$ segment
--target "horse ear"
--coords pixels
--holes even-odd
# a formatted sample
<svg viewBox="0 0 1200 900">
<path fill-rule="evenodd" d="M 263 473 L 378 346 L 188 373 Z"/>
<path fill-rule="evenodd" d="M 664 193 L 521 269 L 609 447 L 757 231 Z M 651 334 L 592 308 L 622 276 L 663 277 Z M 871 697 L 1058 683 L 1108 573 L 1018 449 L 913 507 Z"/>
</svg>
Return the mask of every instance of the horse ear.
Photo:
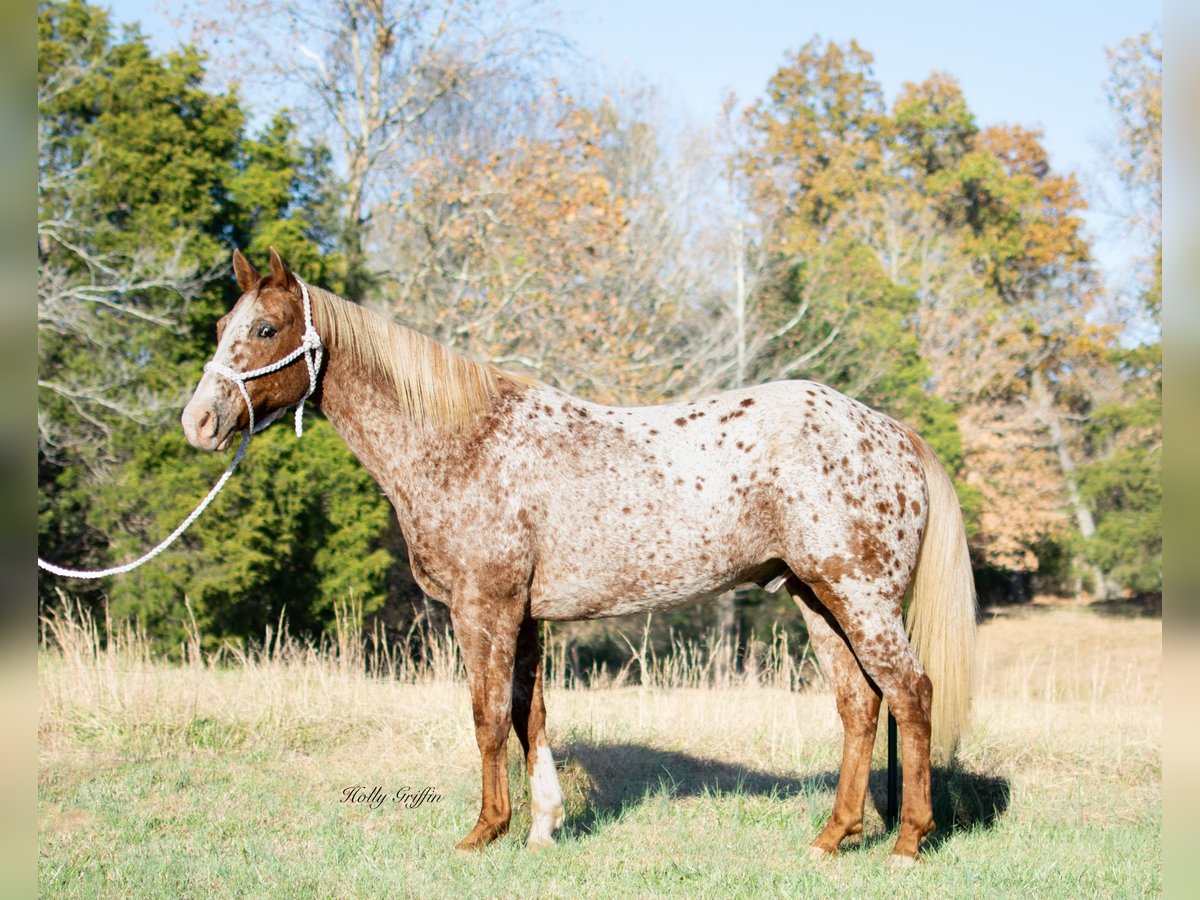
<svg viewBox="0 0 1200 900">
<path fill-rule="evenodd" d="M 272 246 L 269 250 L 269 257 L 272 282 L 277 286 L 289 290 L 294 290 L 298 285 L 292 272 L 284 263 L 274 248 Z"/>
<path fill-rule="evenodd" d="M 244 292 L 248 292 L 256 286 L 261 276 L 238 249 L 233 250 L 233 268 L 239 288 Z"/>
</svg>

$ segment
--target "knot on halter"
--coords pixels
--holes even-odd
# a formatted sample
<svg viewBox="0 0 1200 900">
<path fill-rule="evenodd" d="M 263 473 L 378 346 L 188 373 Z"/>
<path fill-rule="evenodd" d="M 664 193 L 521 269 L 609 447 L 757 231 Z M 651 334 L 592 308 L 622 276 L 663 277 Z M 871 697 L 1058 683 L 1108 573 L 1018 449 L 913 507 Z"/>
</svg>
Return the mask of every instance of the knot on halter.
<svg viewBox="0 0 1200 900">
<path fill-rule="evenodd" d="M 245 385 L 246 381 L 276 372 L 302 357 L 308 369 L 309 387 L 296 405 L 295 430 L 297 437 L 302 437 L 304 404 L 315 391 L 317 375 L 322 362 L 324 345 L 313 324 L 311 302 L 308 287 L 303 280 L 296 278 L 302 293 L 305 330 L 302 336 L 300 346 L 284 357 L 274 362 L 253 370 L 239 372 L 212 360 L 204 366 L 204 370 L 221 376 L 233 382 L 238 389 L 246 405 L 249 419 L 249 432 L 253 434 L 263 430 L 282 415 L 286 407 L 272 412 L 262 421 L 256 424 L 253 406 Z"/>
</svg>

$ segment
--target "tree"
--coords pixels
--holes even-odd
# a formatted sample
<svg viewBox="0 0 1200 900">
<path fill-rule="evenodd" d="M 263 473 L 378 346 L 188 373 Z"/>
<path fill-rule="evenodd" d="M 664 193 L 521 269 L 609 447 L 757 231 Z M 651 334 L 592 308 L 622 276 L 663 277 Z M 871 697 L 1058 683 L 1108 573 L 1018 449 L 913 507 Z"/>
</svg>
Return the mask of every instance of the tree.
<svg viewBox="0 0 1200 900">
<path fill-rule="evenodd" d="M 1085 204 L 1075 178 L 1054 173 L 1037 132 L 1019 127 L 979 127 L 954 79 L 940 72 L 905 88 L 889 112 L 870 71 L 871 56 L 854 43 L 844 48 L 814 40 L 790 57 L 748 119 L 761 138 L 742 163 L 769 228 L 764 238 L 781 264 L 772 289 L 775 322 L 800 322 L 772 345 L 775 361 L 799 354 L 805 364 L 776 370 L 809 374 L 910 422 L 927 435 L 956 478 L 975 548 L 984 562 L 1009 572 L 1036 571 L 1046 542 L 1072 547 L 1079 567 L 1092 565 L 1078 550 L 1074 535 L 1088 541 L 1097 529 L 1088 495 L 1080 489 L 1079 469 L 1087 454 L 1081 425 L 1104 396 L 1101 373 L 1115 334 L 1088 321 L 1097 287 L 1079 213 Z"/>
<path fill-rule="evenodd" d="M 1142 300 L 1145 308 L 1157 322 L 1161 313 L 1162 202 L 1161 193 L 1162 169 L 1162 58 L 1161 33 L 1156 29 L 1125 39 L 1118 47 L 1107 50 L 1110 72 L 1106 87 L 1107 98 L 1116 122 L 1116 152 L 1114 162 L 1117 175 L 1124 189 L 1127 203 L 1126 218 L 1132 227 L 1143 236 L 1149 246 L 1141 261 Z"/>
<path fill-rule="evenodd" d="M 872 56 L 852 41 L 847 48 L 813 39 L 772 76 L 766 99 L 749 109 L 748 120 L 758 143 L 742 155 L 742 168 L 750 182 L 753 203 L 770 226 L 764 238 L 776 260 L 777 276 L 764 312 L 774 326 L 770 351 L 764 357 L 760 369 L 779 377 L 803 375 L 821 380 L 925 429 L 943 456 L 960 456 L 951 408 L 924 389 L 931 374 L 913 330 L 920 300 L 895 254 L 898 218 L 921 204 L 896 148 L 896 125 L 884 106 L 882 92 L 871 71 Z"/>
<path fill-rule="evenodd" d="M 39 183 L 39 399 L 43 438 L 39 450 L 39 548 L 42 555 L 68 565 L 93 567 L 128 558 L 171 531 L 224 464 L 185 447 L 175 418 L 212 348 L 213 323 L 238 293 L 228 274 L 228 248 L 276 246 L 329 286 L 340 287 L 347 265 L 335 248 L 339 186 L 329 173 L 329 153 L 319 145 L 300 145 L 287 115 L 276 115 L 257 136 L 247 136 L 236 95 L 214 96 L 202 89 L 203 60 L 190 48 L 157 58 L 134 30 L 114 41 L 103 13 L 76 0 L 40 6 Z M 225 500 L 233 518 L 207 518 L 186 542 L 132 575 L 83 589 L 94 604 L 107 593 L 117 614 L 138 618 L 168 647 L 179 636 L 189 592 L 202 623 L 215 640 L 259 637 L 285 604 L 297 627 L 316 633 L 332 616 L 332 605 L 352 593 L 370 610 L 382 602 L 390 553 L 387 506 L 344 446 L 321 423 L 309 429 L 300 447 L 273 433 L 261 434 L 241 480 Z M 328 553 L 343 553 L 354 561 L 334 564 Z"/>
<path fill-rule="evenodd" d="M 111 438 L 120 421 L 133 420 L 145 425 L 161 415 L 166 405 L 153 354 L 185 331 L 186 310 L 201 292 L 204 261 L 192 210 L 144 202 L 148 196 L 208 195 L 213 185 L 211 169 L 203 171 L 198 159 L 180 167 L 188 143 L 181 134 L 129 134 L 128 108 L 140 104 L 161 113 L 164 95 L 184 96 L 195 80 L 186 62 L 158 67 L 150 78 L 143 45 L 109 47 L 106 15 L 82 3 L 44 4 L 39 8 L 39 296 L 38 301 L 39 377 L 39 452 L 52 464 L 80 463 L 94 469 L 111 460 Z M 131 171 L 127 148 L 139 140 L 159 154 L 143 171 Z M 195 116 L 195 129 L 219 132 L 229 108 L 216 106 Z M 158 97 L 128 96 L 128 77 L 144 82 Z M 137 235 L 157 229 L 165 238 L 150 246 Z M 161 116 L 148 115 L 143 122 L 152 129 Z M 153 210 L 161 217 L 157 224 L 142 219 Z"/>
<path fill-rule="evenodd" d="M 1096 512 L 1095 530 L 1085 537 L 1083 552 L 1121 586 L 1137 593 L 1159 593 L 1162 587 L 1162 497 L 1161 474 L 1162 424 L 1162 350 L 1159 329 L 1144 327 L 1136 314 L 1125 320 L 1125 340 L 1110 352 L 1107 362 L 1120 375 L 1120 388 L 1092 413 L 1085 432 L 1089 461 L 1079 471 L 1079 489 Z M 1162 64 L 1161 35 L 1153 30 L 1127 39 L 1108 53 L 1110 74 L 1106 87 L 1116 126 L 1115 171 L 1125 191 L 1127 220 L 1143 243 L 1135 303 L 1124 305 L 1142 309 L 1155 324 L 1161 317 L 1162 254 L 1161 183 L 1162 161 Z"/>
<path fill-rule="evenodd" d="M 442 127 L 472 105 L 478 93 L 493 96 L 517 89 L 540 50 L 552 50 L 553 37 L 528 24 L 538 20 L 539 0 L 500 6 L 472 0 L 341 0 L 259 0 L 234 7 L 223 5 L 197 29 L 198 36 L 216 38 L 213 49 L 254 79 L 274 85 L 298 109 L 306 128 L 328 136 L 342 181 L 339 245 L 345 255 L 347 295 L 356 300 L 366 299 L 372 285 L 371 235 L 374 223 L 407 197 L 407 166 L 425 153 L 428 129 Z M 262 52 L 262 42 L 289 52 Z M 492 109 L 497 122 L 506 117 Z"/>
<path fill-rule="evenodd" d="M 196 321 L 214 321 L 220 297 L 201 290 L 216 244 L 203 231 L 219 229 L 219 209 L 207 199 L 219 196 L 219 175 L 241 122 L 237 109 L 222 99 L 206 100 L 197 89 L 198 66 L 185 54 L 154 61 L 138 36 L 114 43 L 105 13 L 76 0 L 39 4 L 39 265 L 38 332 L 39 358 L 39 545 L 44 555 L 85 565 L 99 564 L 104 556 L 105 537 L 88 524 L 93 484 L 125 456 L 122 446 L 136 428 L 162 423 L 180 390 L 180 362 Z"/>
<path fill-rule="evenodd" d="M 441 148 L 413 165 L 410 200 L 387 223 L 387 267 L 402 274 L 390 291 L 400 313 L 421 330 L 476 357 L 532 372 L 535 376 L 599 401 L 646 400 L 661 396 L 684 339 L 680 292 L 669 284 L 674 244 L 643 158 L 654 139 L 639 123 L 624 125 L 612 108 L 586 109 L 564 96 L 544 99 L 556 112 L 545 136 L 525 136 L 483 155 L 474 148 Z"/>
</svg>

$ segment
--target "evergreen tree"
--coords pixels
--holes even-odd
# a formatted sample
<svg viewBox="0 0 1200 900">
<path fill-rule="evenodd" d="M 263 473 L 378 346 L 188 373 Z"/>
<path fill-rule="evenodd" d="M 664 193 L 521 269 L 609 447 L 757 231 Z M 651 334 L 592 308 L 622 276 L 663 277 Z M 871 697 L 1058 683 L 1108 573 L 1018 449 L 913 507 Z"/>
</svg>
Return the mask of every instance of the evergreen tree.
<svg viewBox="0 0 1200 900">
<path fill-rule="evenodd" d="M 40 4 L 39 105 L 39 409 L 39 545 L 42 555 L 73 566 L 102 565 L 132 557 L 168 534 L 205 492 L 225 463 L 185 446 L 177 416 L 213 349 L 215 321 L 238 296 L 227 262 L 232 245 L 257 253 L 273 244 L 313 280 L 339 290 L 345 278 L 345 260 L 335 252 L 339 188 L 323 146 L 299 143 L 286 113 L 277 114 L 258 135 L 249 136 L 237 95 L 215 96 L 202 88 L 203 60 L 191 47 L 157 57 L 134 29 L 114 39 L 103 11 L 76 0 Z M 238 477 L 186 540 L 139 571 L 95 585 L 84 597 L 97 604 L 107 594 L 117 615 L 138 618 L 166 647 L 178 644 L 189 598 L 203 630 L 214 640 L 258 638 L 285 606 L 297 628 L 315 633 L 332 618 L 334 604 L 353 596 L 371 610 L 382 604 L 392 554 L 383 548 L 391 522 L 386 501 L 324 421 L 309 426 L 300 444 L 282 428 L 260 434 Z M 42 579 L 41 598 L 53 597 L 48 579 Z M 72 593 L 89 586 L 72 581 Z"/>
</svg>

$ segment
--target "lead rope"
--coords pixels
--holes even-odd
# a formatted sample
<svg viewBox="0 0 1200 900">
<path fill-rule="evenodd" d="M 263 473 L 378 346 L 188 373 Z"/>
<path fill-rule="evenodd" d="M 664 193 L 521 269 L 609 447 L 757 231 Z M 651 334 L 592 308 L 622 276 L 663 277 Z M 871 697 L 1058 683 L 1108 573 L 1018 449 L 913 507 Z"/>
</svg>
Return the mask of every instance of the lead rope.
<svg viewBox="0 0 1200 900">
<path fill-rule="evenodd" d="M 244 431 L 239 447 L 227 468 L 202 501 L 166 539 L 139 558 L 125 564 L 101 570 L 77 570 L 64 568 L 37 558 L 38 566 L 52 574 L 79 579 L 96 579 L 131 571 L 161 554 L 199 517 L 220 492 L 245 454 L 252 434 L 258 433 L 278 418 L 285 409 L 276 410 L 256 426 L 253 406 L 244 382 L 279 370 L 303 356 L 309 373 L 309 388 L 296 406 L 295 431 L 298 438 L 302 437 L 303 429 L 302 415 L 305 403 L 315 390 L 317 374 L 323 359 L 323 344 L 313 325 L 310 296 L 307 285 L 297 277 L 302 292 L 305 329 L 300 346 L 282 359 L 254 370 L 240 373 L 212 361 L 205 365 L 204 370 L 224 377 L 234 382 L 246 403 L 250 426 Z"/>
</svg>

